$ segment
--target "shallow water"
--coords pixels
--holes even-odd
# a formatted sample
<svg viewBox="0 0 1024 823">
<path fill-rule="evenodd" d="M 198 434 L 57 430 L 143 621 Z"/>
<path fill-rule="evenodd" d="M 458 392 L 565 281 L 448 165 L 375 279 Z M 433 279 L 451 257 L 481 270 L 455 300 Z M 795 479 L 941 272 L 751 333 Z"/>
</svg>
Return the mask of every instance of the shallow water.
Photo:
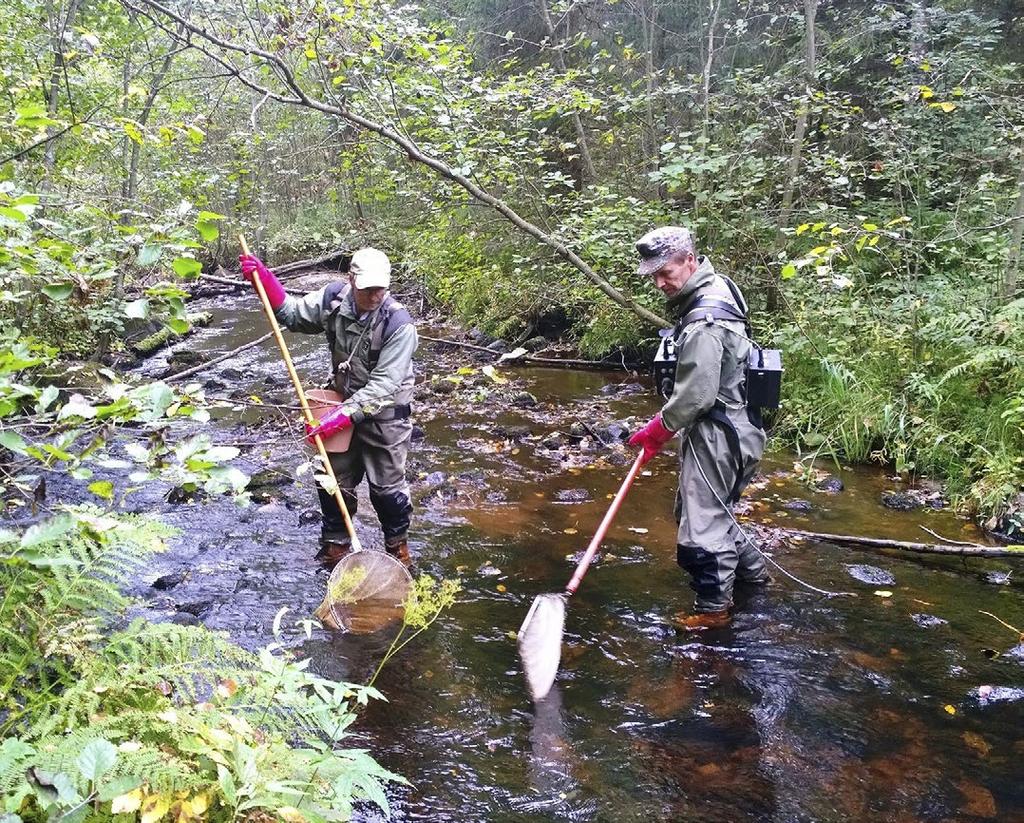
<svg viewBox="0 0 1024 823">
<path fill-rule="evenodd" d="M 802 588 L 778 571 L 767 591 L 740 593 L 732 626 L 700 633 L 678 632 L 670 619 L 692 601 L 674 558 L 673 457 L 661 455 L 638 480 L 594 565 L 569 605 L 560 675 L 550 697 L 533 707 L 525 691 L 514 636 L 535 594 L 561 590 L 631 461 L 622 448 L 543 448 L 536 437 L 583 422 L 650 416 L 658 407 L 651 395 L 600 395 L 607 382 L 633 382 L 624 375 L 509 368 L 505 373 L 540 401 L 534 408 L 513 406 L 468 394 L 418 407 L 424 435 L 411 454 L 410 475 L 418 504 L 412 546 L 420 571 L 463 580 L 458 604 L 381 672 L 377 685 L 391 701 L 369 707 L 357 725 L 358 742 L 414 786 L 392 792 L 395 820 L 506 821 L 550 820 L 857 821 L 1024 820 L 1024 699 L 1024 666 L 1013 654 L 989 659 L 983 649 L 1010 650 L 1019 640 L 980 609 L 1024 627 L 1024 597 L 1013 573 L 1007 586 L 985 583 L 986 573 L 1009 568 L 995 563 L 872 553 L 813 543 L 793 543 L 773 555 L 788 571 L 818 587 L 857 595 L 829 598 Z M 285 605 L 296 619 L 309 615 L 321 598 L 327 576 L 312 561 L 318 527 L 299 523 L 316 506 L 309 476 L 270 490 L 268 501 L 242 510 L 225 501 L 170 506 L 157 483 L 127 496 L 126 507 L 158 512 L 183 530 L 174 547 L 129 587 L 148 599 L 144 615 L 169 620 L 185 605 L 250 648 L 268 642 L 273 615 Z M 774 455 L 750 493 L 752 519 L 814 530 L 928 541 L 921 524 L 951 538 L 977 539 L 970 526 L 946 511 L 893 512 L 880 506 L 881 492 L 902 486 L 878 470 L 825 467 L 843 479 L 847 490 L 835 495 L 812 491 L 793 473 L 793 456 Z M 272 342 L 199 376 L 221 382 L 211 393 L 236 395 L 235 406 L 217 414 L 214 439 L 242 444 L 249 469 L 273 466 L 291 479 L 304 457 L 298 430 L 282 425 L 291 412 L 272 407 L 275 397 L 291 404 L 283 367 Z M 291 642 L 318 673 L 359 682 L 370 676 L 390 639 L 388 633 L 359 637 L 317 632 L 305 643 L 294 628 Z M 264 331 L 253 300 L 214 303 L 215 322 L 186 345 L 215 353 L 239 345 Z M 315 385 L 327 362 L 322 339 L 288 336 L 300 371 Z M 420 377 L 451 375 L 466 356 L 423 346 Z M 357 522 L 367 545 L 382 542 L 364 492 Z M 169 593 L 150 590 L 152 579 L 184 567 L 191 573 Z M 514 426 L 529 427 L 529 436 L 504 437 Z"/>
</svg>

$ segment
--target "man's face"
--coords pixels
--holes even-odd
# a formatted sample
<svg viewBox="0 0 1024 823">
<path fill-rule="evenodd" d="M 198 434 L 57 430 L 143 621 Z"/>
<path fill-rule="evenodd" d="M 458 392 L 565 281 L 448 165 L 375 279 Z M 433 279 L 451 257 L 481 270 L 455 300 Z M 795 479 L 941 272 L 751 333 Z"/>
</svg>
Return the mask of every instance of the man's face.
<svg viewBox="0 0 1024 823">
<path fill-rule="evenodd" d="M 652 279 L 654 284 L 665 296 L 670 298 L 684 286 L 698 266 L 695 256 L 691 253 L 676 254 L 672 259 L 653 274 Z"/>
<path fill-rule="evenodd" d="M 380 307 L 387 295 L 388 289 L 381 287 L 374 287 L 363 289 L 356 288 L 354 278 L 350 276 L 350 282 L 356 307 L 360 313 L 373 311 Z"/>
</svg>

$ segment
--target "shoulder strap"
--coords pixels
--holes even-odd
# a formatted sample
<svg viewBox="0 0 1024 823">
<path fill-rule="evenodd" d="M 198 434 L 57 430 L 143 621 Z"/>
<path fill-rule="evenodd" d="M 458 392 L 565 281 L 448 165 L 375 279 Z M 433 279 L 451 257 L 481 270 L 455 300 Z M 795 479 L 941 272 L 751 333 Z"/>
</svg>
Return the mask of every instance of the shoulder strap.
<svg viewBox="0 0 1024 823">
<path fill-rule="evenodd" d="M 330 354 L 334 351 L 336 340 L 336 333 L 333 316 L 341 302 L 347 294 L 349 285 L 343 281 L 336 281 L 331 283 L 325 288 L 321 303 L 321 311 Z"/>
<path fill-rule="evenodd" d="M 400 302 L 389 296 L 379 310 L 377 319 L 372 330 L 368 365 L 370 372 L 376 367 L 382 350 L 385 344 L 402 328 L 413 323 L 411 315 Z"/>
</svg>

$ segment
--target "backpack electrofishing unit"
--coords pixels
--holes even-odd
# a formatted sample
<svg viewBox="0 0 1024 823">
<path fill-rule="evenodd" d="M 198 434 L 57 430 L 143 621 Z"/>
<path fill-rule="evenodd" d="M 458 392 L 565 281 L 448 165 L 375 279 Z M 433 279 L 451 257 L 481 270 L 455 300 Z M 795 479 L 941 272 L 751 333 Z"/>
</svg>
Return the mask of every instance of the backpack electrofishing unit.
<svg viewBox="0 0 1024 823">
<path fill-rule="evenodd" d="M 653 375 L 657 391 L 665 398 L 670 397 L 674 388 L 679 345 L 683 331 L 687 326 L 697 321 L 718 319 L 744 323 L 746 336 L 752 345 L 749 353 L 744 384 L 744 395 L 749 411 L 754 411 L 779 408 L 783 370 L 780 350 L 762 348 L 754 342 L 744 299 L 737 286 L 729 277 L 718 274 L 727 285 L 736 304 L 699 292 L 683 310 L 674 328 L 659 331 L 662 339 L 653 362 Z"/>
</svg>

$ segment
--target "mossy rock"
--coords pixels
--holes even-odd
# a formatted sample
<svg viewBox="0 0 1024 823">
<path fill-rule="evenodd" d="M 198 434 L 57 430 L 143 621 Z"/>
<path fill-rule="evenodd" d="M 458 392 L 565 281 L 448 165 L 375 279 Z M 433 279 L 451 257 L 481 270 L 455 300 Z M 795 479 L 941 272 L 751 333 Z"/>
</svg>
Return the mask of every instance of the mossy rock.
<svg viewBox="0 0 1024 823">
<path fill-rule="evenodd" d="M 162 327 L 152 334 L 134 344 L 133 349 L 139 356 L 149 356 L 165 346 L 181 339 L 191 333 L 194 329 L 203 327 L 211 323 L 212 315 L 208 312 L 199 312 L 186 315 L 186 320 L 190 325 L 189 330 L 182 335 L 175 332 L 167 326 Z"/>
</svg>

